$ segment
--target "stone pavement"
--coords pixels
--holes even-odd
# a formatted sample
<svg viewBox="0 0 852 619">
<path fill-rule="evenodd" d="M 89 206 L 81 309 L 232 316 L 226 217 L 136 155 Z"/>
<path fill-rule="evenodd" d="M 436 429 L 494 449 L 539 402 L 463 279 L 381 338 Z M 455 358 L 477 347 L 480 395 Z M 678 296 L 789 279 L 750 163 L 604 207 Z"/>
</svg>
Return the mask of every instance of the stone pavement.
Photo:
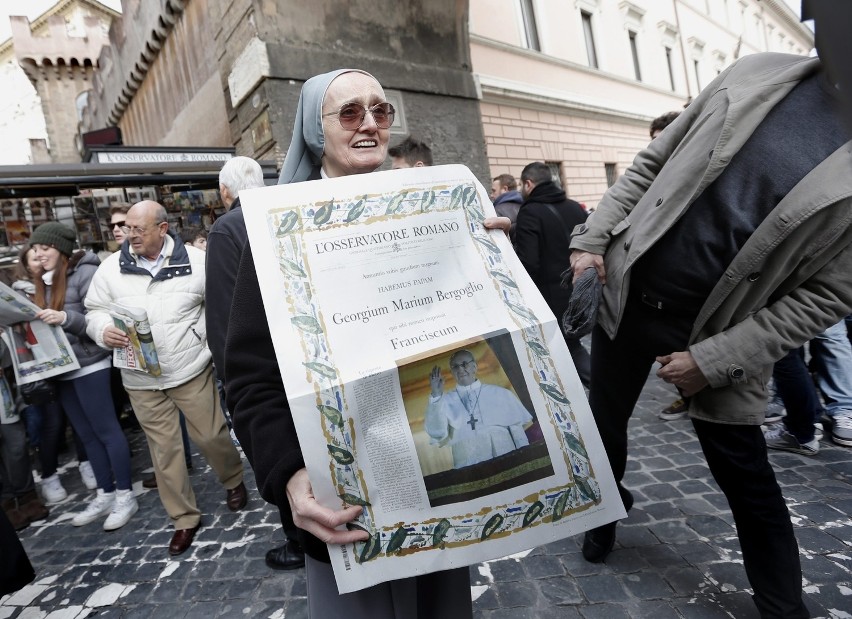
<svg viewBox="0 0 852 619">
<path fill-rule="evenodd" d="M 627 520 L 619 525 L 617 546 L 604 565 L 585 563 L 580 552 L 580 536 L 510 557 L 470 567 L 476 619 L 744 618 L 756 618 L 727 504 L 711 478 L 688 420 L 661 422 L 654 414 L 672 400 L 672 390 L 652 377 L 648 382 L 631 425 L 631 458 L 626 481 L 637 501 Z M 264 565 L 264 553 L 283 541 L 276 513 L 257 496 L 251 475 L 247 481 L 253 495 L 246 510 L 233 515 L 224 505 L 225 492 L 198 454 L 191 477 L 203 514 L 203 526 L 189 552 L 174 560 L 165 551 L 172 532 L 155 491 L 143 491 L 140 480 L 151 467 L 142 433 L 129 433 L 140 510 L 126 527 L 110 534 L 101 530 L 101 521 L 78 529 L 70 525 L 71 514 L 89 494 L 80 482 L 75 462 L 65 463 L 63 477 L 71 498 L 53 509 L 49 519 L 20 533 L 38 575 L 34 584 L 0 600 L 0 619 L 169 618 L 259 617 L 273 619 L 306 618 L 304 571 L 274 572 Z M 807 603 L 814 617 L 852 618 L 852 451 L 824 441 L 816 458 L 775 452 L 770 455 L 787 497 L 800 542 Z"/>
</svg>

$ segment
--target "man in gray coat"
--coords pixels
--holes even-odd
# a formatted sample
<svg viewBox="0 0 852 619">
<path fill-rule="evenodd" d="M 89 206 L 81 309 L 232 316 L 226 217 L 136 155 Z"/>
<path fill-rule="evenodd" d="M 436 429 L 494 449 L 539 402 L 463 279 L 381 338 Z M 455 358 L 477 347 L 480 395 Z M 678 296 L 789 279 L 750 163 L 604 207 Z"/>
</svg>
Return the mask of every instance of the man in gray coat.
<svg viewBox="0 0 852 619">
<path fill-rule="evenodd" d="M 593 338 L 590 403 L 627 510 L 634 498 L 621 484 L 627 461 L 627 422 L 653 363 L 661 364 L 657 374 L 689 399 L 689 413 L 712 474 L 730 503 L 756 605 L 762 617 L 809 617 L 802 599 L 801 565 L 789 513 L 767 457 L 761 426 L 767 397 L 766 386 L 775 360 L 848 314 L 852 303 L 852 145 L 835 109 L 836 89 L 817 59 L 769 53 L 744 57 L 724 72 L 648 147 L 604 197 L 593 216 L 573 231 L 571 264 L 575 277 L 591 266 L 605 285 Z M 588 561 L 603 561 L 614 546 L 616 526 L 614 522 L 586 533 L 582 552 Z"/>
</svg>

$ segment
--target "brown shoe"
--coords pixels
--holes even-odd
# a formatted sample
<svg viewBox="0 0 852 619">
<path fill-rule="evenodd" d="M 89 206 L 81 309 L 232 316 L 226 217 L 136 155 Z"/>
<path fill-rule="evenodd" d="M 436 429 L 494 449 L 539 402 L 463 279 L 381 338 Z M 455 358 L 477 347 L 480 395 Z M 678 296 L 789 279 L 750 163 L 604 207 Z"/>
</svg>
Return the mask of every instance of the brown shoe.
<svg viewBox="0 0 852 619">
<path fill-rule="evenodd" d="M 157 480 L 155 475 L 151 475 L 150 477 L 145 478 L 142 482 L 142 486 L 147 489 L 156 489 L 158 486 Z"/>
<path fill-rule="evenodd" d="M 194 539 L 196 533 L 200 527 L 200 523 L 193 528 L 183 529 L 177 529 L 173 535 L 168 548 L 169 555 L 176 556 L 182 554 L 190 547 Z"/>
<path fill-rule="evenodd" d="M 227 491 L 226 503 L 230 511 L 238 511 L 245 507 L 248 501 L 247 490 L 243 482 L 241 482 L 238 486 Z"/>
<path fill-rule="evenodd" d="M 2 508 L 16 532 L 22 530 L 28 527 L 30 523 L 28 518 L 26 516 L 19 508 L 15 497 L 2 502 Z"/>
<path fill-rule="evenodd" d="M 37 521 L 46 519 L 49 514 L 49 510 L 41 500 L 35 490 L 26 493 L 18 498 L 18 505 L 19 509 L 27 518 L 30 523 Z"/>
</svg>

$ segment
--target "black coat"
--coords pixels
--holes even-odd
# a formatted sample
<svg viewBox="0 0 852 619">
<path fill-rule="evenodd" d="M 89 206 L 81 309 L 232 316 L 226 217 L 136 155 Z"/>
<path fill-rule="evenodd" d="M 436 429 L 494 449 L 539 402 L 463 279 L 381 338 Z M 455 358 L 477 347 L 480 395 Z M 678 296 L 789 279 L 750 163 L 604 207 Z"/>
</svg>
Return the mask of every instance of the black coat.
<svg viewBox="0 0 852 619">
<path fill-rule="evenodd" d="M 19 590 L 32 581 L 35 577 L 34 571 L 26 553 L 13 527 L 4 512 L 0 511 L 0 561 L 0 597 Z"/>
<path fill-rule="evenodd" d="M 571 232 L 575 226 L 584 222 L 588 216 L 580 204 L 567 198 L 565 192 L 551 181 L 536 185 L 522 205 L 518 214 L 515 232 L 515 248 L 520 260 L 558 320 L 562 317 L 571 295 L 571 288 L 562 288 L 561 275 L 569 266 L 570 251 L 569 246 Z"/>
<path fill-rule="evenodd" d="M 233 419 L 234 429 L 243 450 L 254 471 L 259 492 L 264 499 L 278 507 L 285 531 L 295 529 L 285 487 L 292 476 L 305 466 L 304 460 L 278 365 L 268 324 L 250 245 L 246 243 L 237 271 L 225 344 L 224 359 L 225 388 L 227 405 Z M 299 541 L 306 553 L 316 559 L 329 562 L 326 545 L 304 531 L 298 530 Z"/>
<path fill-rule="evenodd" d="M 278 507 L 285 532 L 298 531 L 298 539 L 306 553 L 318 560 L 329 562 L 326 545 L 310 534 L 295 528 L 285 487 L 292 476 L 305 466 L 304 460 L 278 365 L 265 311 L 250 244 L 244 240 L 238 261 L 225 263 L 224 253 L 211 263 L 212 249 L 208 238 L 208 285 L 214 282 L 213 298 L 208 296 L 208 340 L 215 329 L 219 338 L 224 337 L 221 369 L 225 386 L 226 402 L 234 423 L 234 429 L 243 450 L 254 471 L 259 492 L 266 501 Z M 246 234 L 244 217 L 241 212 L 239 217 L 230 217 L 233 235 Z M 226 287 L 217 280 L 230 277 L 229 269 L 234 269 L 230 300 L 224 292 Z M 213 323 L 209 319 L 211 303 L 217 303 Z M 308 181 L 320 178 L 319 168 L 315 168 Z M 215 343 L 210 340 L 216 364 Z"/>
<path fill-rule="evenodd" d="M 215 221 L 208 236 L 206 258 L 205 307 L 207 338 L 218 378 L 225 380 L 224 354 L 226 337 L 231 307 L 240 259 L 247 242 L 247 233 L 241 205 L 238 198 L 233 202 L 229 211 Z"/>
</svg>

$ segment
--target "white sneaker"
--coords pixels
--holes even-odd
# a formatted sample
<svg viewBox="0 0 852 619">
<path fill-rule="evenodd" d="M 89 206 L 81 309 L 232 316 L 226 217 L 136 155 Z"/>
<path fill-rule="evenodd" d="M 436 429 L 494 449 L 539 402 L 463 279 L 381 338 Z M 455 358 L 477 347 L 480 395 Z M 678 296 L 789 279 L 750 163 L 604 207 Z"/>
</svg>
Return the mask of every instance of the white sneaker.
<svg viewBox="0 0 852 619">
<path fill-rule="evenodd" d="M 111 512 L 115 501 L 115 492 L 106 493 L 102 490 L 98 488 L 96 498 L 87 506 L 85 510 L 75 515 L 72 521 L 72 525 L 77 526 L 83 526 L 96 520 L 102 516 Z"/>
<path fill-rule="evenodd" d="M 79 472 L 82 480 L 87 489 L 92 490 L 97 489 L 97 482 L 91 465 L 89 461 L 84 461 L 79 464 Z"/>
<path fill-rule="evenodd" d="M 56 504 L 65 500 L 68 496 L 68 495 L 61 482 L 58 473 L 54 473 L 53 475 L 42 480 L 42 494 L 46 504 Z"/>
<path fill-rule="evenodd" d="M 767 447 L 771 449 L 786 451 L 808 456 L 814 456 L 818 454 L 820 447 L 818 439 L 815 438 L 805 443 L 800 442 L 794 435 L 787 430 L 784 424 L 780 423 L 762 425 L 765 440 Z"/>
<path fill-rule="evenodd" d="M 833 417 L 832 434 L 832 439 L 835 444 L 841 445 L 847 447 L 852 447 L 852 414 L 844 413 Z"/>
<path fill-rule="evenodd" d="M 138 510 L 138 504 L 133 494 L 132 490 L 117 490 L 115 500 L 112 509 L 103 526 L 105 531 L 111 531 L 123 527 Z"/>
</svg>

